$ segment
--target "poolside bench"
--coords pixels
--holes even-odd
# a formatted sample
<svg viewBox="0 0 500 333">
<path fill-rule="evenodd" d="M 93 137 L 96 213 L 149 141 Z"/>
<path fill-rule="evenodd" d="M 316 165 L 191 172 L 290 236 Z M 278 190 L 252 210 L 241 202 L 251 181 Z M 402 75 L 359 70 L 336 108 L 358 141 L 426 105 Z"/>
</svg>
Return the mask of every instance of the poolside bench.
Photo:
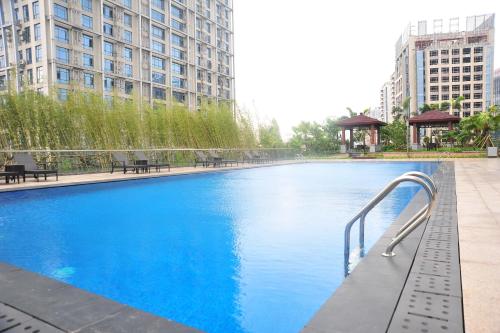
<svg viewBox="0 0 500 333">
<path fill-rule="evenodd" d="M 156 160 L 152 163 L 148 162 L 151 161 L 146 157 L 145 153 L 140 151 L 133 152 L 136 159 L 135 163 L 133 164 L 139 165 L 141 164 L 136 161 L 140 161 L 144 164 L 142 165 L 146 165 L 149 167 L 154 167 L 157 172 L 160 172 L 161 168 L 168 168 L 169 173 L 170 171 L 170 163 L 161 163 L 157 160 Z"/>
<path fill-rule="evenodd" d="M 51 175 L 55 175 L 57 182 L 58 180 L 58 172 L 57 168 L 48 169 L 48 163 L 38 163 L 34 160 L 32 155 L 28 153 L 14 153 L 13 158 L 14 164 L 21 166 L 23 166 L 22 170 L 18 173 L 22 176 L 24 182 L 26 179 L 26 175 L 32 175 L 38 182 L 41 175 L 43 175 L 45 180 L 47 180 L 47 176 Z M 57 164 L 55 161 L 50 164 Z M 40 165 L 44 168 L 40 168 L 39 164 Z"/>
</svg>

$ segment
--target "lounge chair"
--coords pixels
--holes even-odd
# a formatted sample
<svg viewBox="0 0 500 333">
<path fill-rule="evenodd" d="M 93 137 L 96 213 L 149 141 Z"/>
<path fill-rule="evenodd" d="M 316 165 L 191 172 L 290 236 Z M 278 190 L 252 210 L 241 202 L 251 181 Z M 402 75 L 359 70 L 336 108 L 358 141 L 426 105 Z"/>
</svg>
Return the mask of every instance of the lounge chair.
<svg viewBox="0 0 500 333">
<path fill-rule="evenodd" d="M 264 160 L 261 156 L 254 152 L 245 151 L 244 154 L 244 161 L 248 161 L 250 163 L 263 163 L 264 161 Z"/>
<path fill-rule="evenodd" d="M 139 173 L 139 170 L 142 169 L 146 172 L 147 166 L 132 164 L 130 163 L 128 158 L 126 154 L 122 152 L 113 152 L 112 155 L 111 173 L 113 173 L 115 169 L 115 168 L 120 169 L 122 169 L 124 174 L 128 171 L 130 170 Z"/>
<path fill-rule="evenodd" d="M 40 175 L 43 175 L 46 181 L 48 175 L 55 175 L 57 182 L 58 178 L 58 172 L 57 168 L 53 169 L 48 169 L 47 163 L 36 163 L 31 154 L 27 153 L 14 153 L 13 160 L 15 165 L 22 165 L 24 168 L 24 170 L 20 171 L 20 176 L 22 176 L 24 182 L 26 179 L 26 175 L 32 175 L 38 182 Z M 39 165 L 43 166 L 43 168 L 40 168 Z"/>
<path fill-rule="evenodd" d="M 238 161 L 236 160 L 226 160 L 221 157 L 214 151 L 210 151 L 208 152 L 211 158 L 214 163 L 218 163 L 219 165 L 224 164 L 226 167 L 229 163 L 232 166 L 234 164 L 238 165 Z"/>
<path fill-rule="evenodd" d="M 154 167 L 157 172 L 160 172 L 161 167 L 167 167 L 169 172 L 170 170 L 170 163 L 161 163 L 157 160 L 156 160 L 152 163 L 150 163 L 144 152 L 136 151 L 134 154 L 136 161 L 134 164 L 137 164 L 137 161 L 142 161 L 146 163 L 139 165 L 143 166 L 141 165 L 146 165 L 149 167 Z"/>
<path fill-rule="evenodd" d="M 14 180 L 14 183 L 17 178 L 17 183 L 21 182 L 20 181 L 20 179 L 19 172 L 13 171 L 0 171 L 0 177 L 5 177 L 5 183 L 8 184 L 9 184 L 10 180 Z"/>
<path fill-rule="evenodd" d="M 201 151 L 194 151 L 195 156 L 194 167 L 197 167 L 198 164 L 200 164 L 204 166 L 204 167 L 208 167 L 209 164 L 214 163 L 214 162 Z"/>
</svg>

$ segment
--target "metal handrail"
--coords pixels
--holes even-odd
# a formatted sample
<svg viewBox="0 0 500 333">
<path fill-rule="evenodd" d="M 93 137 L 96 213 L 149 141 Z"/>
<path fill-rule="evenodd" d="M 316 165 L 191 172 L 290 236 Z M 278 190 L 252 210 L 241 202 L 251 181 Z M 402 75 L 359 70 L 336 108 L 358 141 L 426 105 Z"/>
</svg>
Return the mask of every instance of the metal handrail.
<svg viewBox="0 0 500 333">
<path fill-rule="evenodd" d="M 391 252 L 394 247 L 412 231 L 415 229 L 414 224 L 418 222 L 418 227 L 422 222 L 422 217 L 428 217 L 437 192 L 437 188 L 431 178 L 424 173 L 416 172 L 417 171 L 407 173 L 393 180 L 354 216 L 346 225 L 344 235 L 344 273 L 346 277 L 349 273 L 350 241 L 350 234 L 352 227 L 356 221 L 360 220 L 359 238 L 360 256 L 364 257 L 364 227 L 366 215 L 402 182 L 413 182 L 422 186 L 426 192 L 428 201 L 428 204 L 410 219 L 408 223 L 403 226 L 402 230 L 391 243 Z"/>
</svg>

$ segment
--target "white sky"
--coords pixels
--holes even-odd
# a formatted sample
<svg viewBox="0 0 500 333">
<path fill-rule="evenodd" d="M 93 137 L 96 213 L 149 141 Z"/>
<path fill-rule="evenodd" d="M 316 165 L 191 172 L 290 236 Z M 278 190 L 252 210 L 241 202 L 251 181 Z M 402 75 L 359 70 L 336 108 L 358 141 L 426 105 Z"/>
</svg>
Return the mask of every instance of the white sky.
<svg viewBox="0 0 500 333">
<path fill-rule="evenodd" d="M 431 28 L 433 19 L 458 17 L 464 25 L 466 16 L 492 13 L 496 13 L 496 41 L 500 44 L 500 0 L 423 0 L 413 1 L 391 0 L 387 1 L 283 0 L 234 0 L 236 98 L 239 106 L 257 115 L 261 123 L 276 118 L 280 125 L 284 138 L 291 137 L 291 128 L 303 120 L 320 122 L 330 116 L 340 116 L 346 114 L 345 108 L 349 106 L 359 113 L 366 108 L 379 106 L 379 90 L 383 83 L 389 79 L 394 67 L 394 49 L 396 41 L 410 21 L 428 20 L 428 32 Z M 495 66 L 500 68 L 500 50 L 497 46 L 495 56 Z M 442 25 L 447 26 L 447 19 Z"/>
</svg>

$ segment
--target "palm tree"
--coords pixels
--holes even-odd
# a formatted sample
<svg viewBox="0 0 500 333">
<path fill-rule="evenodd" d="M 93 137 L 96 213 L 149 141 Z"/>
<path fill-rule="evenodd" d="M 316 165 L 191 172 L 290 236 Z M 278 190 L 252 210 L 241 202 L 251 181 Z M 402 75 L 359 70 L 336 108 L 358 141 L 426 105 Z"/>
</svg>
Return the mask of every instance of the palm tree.
<svg viewBox="0 0 500 333">
<path fill-rule="evenodd" d="M 459 137 L 463 143 L 473 142 L 475 147 L 482 149 L 489 146 L 494 146 L 491 134 L 500 128 L 500 114 L 497 114 L 497 106 L 491 106 L 486 112 L 482 112 L 471 117 L 463 118 L 460 123 L 460 130 Z"/>
<path fill-rule="evenodd" d="M 460 96 L 455 99 L 451 101 L 451 105 L 454 112 L 460 111 L 462 106 L 461 102 L 465 99 L 464 98 L 463 96 Z"/>
<path fill-rule="evenodd" d="M 351 109 L 353 108 L 347 107 L 346 108 L 347 112 L 348 110 L 349 116 L 350 118 L 355 116 L 357 114 Z"/>
</svg>

